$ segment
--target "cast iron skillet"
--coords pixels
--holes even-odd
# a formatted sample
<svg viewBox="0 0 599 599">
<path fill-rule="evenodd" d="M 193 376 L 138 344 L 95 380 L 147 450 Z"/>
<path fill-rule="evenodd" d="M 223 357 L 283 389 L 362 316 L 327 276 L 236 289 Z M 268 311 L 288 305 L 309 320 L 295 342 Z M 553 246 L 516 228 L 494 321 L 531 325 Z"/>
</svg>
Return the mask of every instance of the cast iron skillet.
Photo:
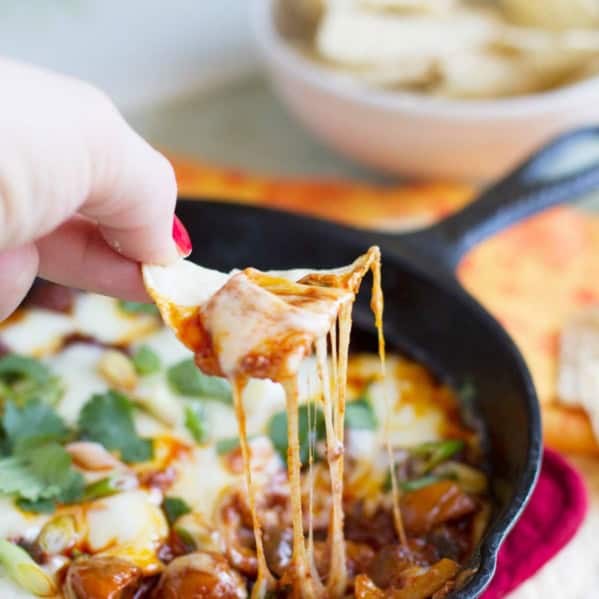
<svg viewBox="0 0 599 599">
<path fill-rule="evenodd" d="M 484 191 L 477 201 L 439 224 L 417 232 L 400 235 L 378 233 L 341 227 L 327 222 L 276 211 L 218 202 L 181 200 L 177 211 L 189 230 L 196 249 L 190 258 L 206 266 L 226 270 L 247 265 L 276 269 L 306 266 L 318 268 L 333 267 L 349 263 L 371 244 L 380 244 L 383 256 L 383 283 L 385 298 L 385 333 L 390 347 L 398 348 L 419 360 L 457 388 L 467 384 L 470 390 L 470 409 L 479 417 L 486 432 L 492 489 L 498 506 L 490 526 L 471 564 L 478 569 L 466 586 L 450 595 L 454 599 L 477 598 L 493 577 L 499 546 L 522 511 L 535 484 L 541 457 L 542 435 L 539 406 L 531 378 L 521 356 L 510 337 L 491 315 L 461 288 L 454 275 L 456 265 L 465 252 L 482 239 L 507 226 L 550 205 L 576 198 L 599 186 L 599 127 L 570 133 L 548 145 L 503 180 Z M 362 344 L 372 344 L 372 318 L 368 306 L 368 297 L 359 298 L 354 313 L 354 337 Z M 539 288 L 539 302 L 544 291 Z"/>
</svg>

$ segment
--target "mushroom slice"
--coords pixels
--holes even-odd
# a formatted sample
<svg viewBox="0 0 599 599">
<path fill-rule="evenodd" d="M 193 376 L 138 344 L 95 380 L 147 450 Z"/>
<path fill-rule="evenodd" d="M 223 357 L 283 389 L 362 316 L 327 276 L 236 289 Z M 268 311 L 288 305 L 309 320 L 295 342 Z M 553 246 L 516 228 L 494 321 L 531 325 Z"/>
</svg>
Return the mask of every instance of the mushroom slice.
<svg viewBox="0 0 599 599">
<path fill-rule="evenodd" d="M 237 599 L 246 599 L 247 591 L 243 579 L 227 562 L 224 557 L 218 554 L 209 552 L 197 552 L 174 559 L 168 566 L 163 573 L 153 596 L 157 599 L 193 599 L 201 597 L 207 599 L 216 598 Z"/>
<path fill-rule="evenodd" d="M 142 576 L 142 571 L 132 563 L 125 560 L 112 557 L 94 557 L 90 558 L 81 558 L 77 560 L 69 567 L 65 581 L 64 594 L 69 599 L 127 599 L 132 596 Z"/>
</svg>

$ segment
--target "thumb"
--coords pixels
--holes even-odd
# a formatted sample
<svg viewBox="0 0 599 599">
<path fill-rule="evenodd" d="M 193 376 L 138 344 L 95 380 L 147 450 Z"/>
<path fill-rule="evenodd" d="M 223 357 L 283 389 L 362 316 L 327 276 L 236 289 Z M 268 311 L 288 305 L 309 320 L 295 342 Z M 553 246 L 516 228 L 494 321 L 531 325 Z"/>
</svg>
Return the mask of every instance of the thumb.
<svg viewBox="0 0 599 599">
<path fill-rule="evenodd" d="M 166 158 L 154 149 L 131 129 L 115 111 L 115 123 L 111 132 L 97 131 L 98 136 L 90 148 L 93 167 L 91 179 L 91 188 L 86 200 L 80 209 L 80 213 L 96 222 L 102 235 L 112 249 L 135 261 L 165 264 L 176 260 L 180 254 L 173 239 L 174 213 L 177 195 L 176 181 L 172 167 Z"/>
</svg>

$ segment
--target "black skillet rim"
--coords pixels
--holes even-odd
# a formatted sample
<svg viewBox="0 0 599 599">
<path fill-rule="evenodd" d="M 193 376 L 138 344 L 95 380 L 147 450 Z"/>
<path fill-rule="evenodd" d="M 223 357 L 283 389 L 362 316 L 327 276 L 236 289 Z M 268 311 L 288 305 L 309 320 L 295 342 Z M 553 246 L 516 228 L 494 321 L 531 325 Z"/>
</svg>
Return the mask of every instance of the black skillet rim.
<svg viewBox="0 0 599 599">
<path fill-rule="evenodd" d="M 537 483 L 542 462 L 543 440 L 541 411 L 537 393 L 528 367 L 520 351 L 511 337 L 492 315 L 467 292 L 456 279 L 456 289 L 461 300 L 469 303 L 474 311 L 495 330 L 498 339 L 512 355 L 519 374 L 522 378 L 526 389 L 526 407 L 528 415 L 528 430 L 529 444 L 526 460 L 527 464 L 511 503 L 498 517 L 491 529 L 486 533 L 478 551 L 479 561 L 478 569 L 471 577 L 463 588 L 449 595 L 447 599 L 473 599 L 479 596 L 490 584 L 496 569 L 498 556 L 502 543 L 513 528 L 526 507 Z"/>
</svg>

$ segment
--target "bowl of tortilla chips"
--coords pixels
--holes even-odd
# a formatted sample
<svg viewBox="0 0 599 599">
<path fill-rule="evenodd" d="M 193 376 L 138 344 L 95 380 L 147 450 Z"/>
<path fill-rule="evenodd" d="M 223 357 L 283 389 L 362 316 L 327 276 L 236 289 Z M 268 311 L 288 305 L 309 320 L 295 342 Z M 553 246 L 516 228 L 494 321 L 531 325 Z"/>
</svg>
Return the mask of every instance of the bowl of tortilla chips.
<svg viewBox="0 0 599 599">
<path fill-rule="evenodd" d="M 549 138 L 570 128 L 599 120 L 599 4 L 585 0 L 500 0 L 496 2 L 471 0 L 254 0 L 252 8 L 255 35 L 274 87 L 291 112 L 322 141 L 356 161 L 387 172 L 412 176 L 484 180 L 496 177 Z"/>
</svg>

